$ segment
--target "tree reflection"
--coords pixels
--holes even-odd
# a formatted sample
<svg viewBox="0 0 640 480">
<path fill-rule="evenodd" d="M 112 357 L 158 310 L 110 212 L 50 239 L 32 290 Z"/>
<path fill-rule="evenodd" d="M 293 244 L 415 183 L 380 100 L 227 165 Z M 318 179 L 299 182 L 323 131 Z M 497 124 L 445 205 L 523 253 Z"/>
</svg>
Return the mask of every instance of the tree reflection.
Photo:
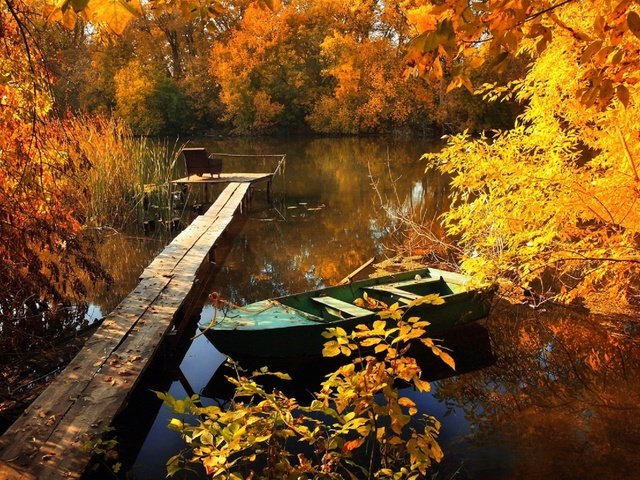
<svg viewBox="0 0 640 480">
<path fill-rule="evenodd" d="M 490 324 L 493 348 L 498 360 L 495 366 L 473 374 L 443 381 L 437 395 L 464 411 L 473 426 L 472 444 L 503 444 L 516 457 L 513 478 L 629 478 L 635 475 L 640 465 L 640 455 L 637 450 L 640 439 L 640 425 L 637 420 L 640 409 L 640 352 L 638 339 L 614 328 L 606 318 L 586 315 L 563 308 L 550 308 L 546 312 L 511 307 L 494 312 Z M 617 319 L 616 325 L 625 324 Z"/>
<path fill-rule="evenodd" d="M 261 209 L 255 201 L 250 217 L 235 243 L 220 275 L 221 294 L 238 304 L 334 284 L 373 256 L 384 257 L 387 251 L 385 245 L 397 244 L 403 240 L 394 237 L 388 214 L 382 207 L 381 201 L 421 202 L 422 208 L 431 209 L 430 205 L 443 202 L 434 198 L 447 197 L 439 176 L 424 177 L 424 166 L 419 160 L 422 153 L 428 146 L 405 142 L 390 145 L 377 139 L 359 138 L 296 140 L 287 142 L 287 164 L 285 174 L 274 179 L 274 209 Z M 211 151 L 225 149 L 226 142 L 215 142 L 206 146 Z M 272 154 L 267 143 L 263 152 Z M 416 190 L 416 182 L 421 182 L 421 191 Z M 250 281 L 250 288 L 238 287 Z M 377 192 L 372 186 L 372 180 L 377 183 Z M 434 217 L 441 212 L 430 212 Z"/>
</svg>

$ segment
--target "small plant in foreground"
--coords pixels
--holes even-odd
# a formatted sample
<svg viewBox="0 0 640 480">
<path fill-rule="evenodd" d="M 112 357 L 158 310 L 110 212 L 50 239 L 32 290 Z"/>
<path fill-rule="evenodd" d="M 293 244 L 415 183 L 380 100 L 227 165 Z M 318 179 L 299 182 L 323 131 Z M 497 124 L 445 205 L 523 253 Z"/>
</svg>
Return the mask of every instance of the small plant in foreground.
<svg viewBox="0 0 640 480">
<path fill-rule="evenodd" d="M 84 449 L 92 454 L 97 459 L 99 464 L 103 465 L 108 471 L 112 472 L 115 476 L 119 473 L 122 466 L 117 449 L 119 443 L 115 435 L 115 430 L 112 426 L 104 429 L 98 437 L 85 443 Z"/>
<path fill-rule="evenodd" d="M 434 462 L 439 462 L 444 455 L 436 440 L 440 426 L 438 420 L 428 415 L 418 416 L 418 408 L 412 399 L 401 395 L 398 384 L 411 385 L 421 392 L 428 392 L 431 384 L 421 379 L 421 371 L 415 359 L 407 355 L 410 341 L 420 341 L 453 368 L 453 359 L 424 334 L 429 323 L 416 317 L 406 319 L 398 304 L 389 306 L 378 304 L 382 309 L 380 317 L 372 326 L 358 325 L 353 333 L 347 333 L 342 327 L 330 328 L 323 334 L 328 340 L 323 351 L 323 356 L 345 355 L 353 360 L 328 375 L 309 405 L 304 405 L 276 390 L 268 391 L 255 380 L 262 375 L 275 375 L 281 378 L 290 378 L 286 374 L 270 372 L 263 368 L 248 375 L 236 368 L 236 378 L 228 378 L 237 388 L 227 408 L 216 406 L 200 407 L 197 395 L 180 401 L 165 393 L 157 393 L 176 413 L 196 415 L 199 419 L 195 425 L 174 417 L 168 427 L 181 434 L 188 448 L 168 461 L 168 475 L 172 476 L 190 463 L 201 463 L 213 479 L 314 479 L 415 479 L 423 477 Z M 429 296 L 416 301 L 435 303 L 442 301 L 438 296 Z M 373 301 L 365 297 L 362 302 Z"/>
</svg>

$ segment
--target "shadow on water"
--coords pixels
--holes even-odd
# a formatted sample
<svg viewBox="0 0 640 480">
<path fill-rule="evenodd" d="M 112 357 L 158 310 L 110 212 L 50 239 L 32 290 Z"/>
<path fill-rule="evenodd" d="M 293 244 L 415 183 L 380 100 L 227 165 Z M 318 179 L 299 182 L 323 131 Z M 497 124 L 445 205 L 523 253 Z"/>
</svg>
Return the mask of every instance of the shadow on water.
<svg viewBox="0 0 640 480">
<path fill-rule="evenodd" d="M 415 358 L 423 372 L 423 380 L 432 381 L 458 375 L 490 365 L 494 362 L 487 330 L 478 324 L 470 324 L 450 331 L 441 337 L 443 347 L 451 350 L 456 363 L 455 371 L 441 361 L 420 344 L 414 344 L 408 354 Z M 260 361 L 238 357 L 233 358 L 238 365 L 249 373 L 265 366 L 272 372 L 282 372 L 291 375 L 291 380 L 283 380 L 270 376 L 259 378 L 259 382 L 269 389 L 276 389 L 301 402 L 310 402 L 313 398 L 313 393 L 318 391 L 326 376 L 350 360 L 348 357 L 339 357 L 318 359 L 303 362 L 281 361 Z M 235 390 L 225 377 L 235 377 L 235 366 L 228 364 L 222 364 L 201 392 L 202 396 L 221 402 L 229 401 Z"/>
</svg>

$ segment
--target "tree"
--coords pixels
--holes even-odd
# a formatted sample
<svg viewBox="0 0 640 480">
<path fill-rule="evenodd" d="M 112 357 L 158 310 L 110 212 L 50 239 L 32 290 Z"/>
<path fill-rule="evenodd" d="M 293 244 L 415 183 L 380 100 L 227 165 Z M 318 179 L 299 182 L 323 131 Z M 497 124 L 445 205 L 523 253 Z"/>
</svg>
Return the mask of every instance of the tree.
<svg viewBox="0 0 640 480">
<path fill-rule="evenodd" d="M 380 132 L 395 127 L 403 127 L 422 102 L 426 103 L 429 96 L 427 89 L 421 80 L 414 78 L 402 81 L 398 49 L 386 38 L 371 38 L 367 35 L 361 40 L 350 34 L 335 32 L 323 40 L 321 54 L 326 66 L 322 75 L 332 79 L 336 88 L 319 98 L 308 118 L 309 123 L 316 131 L 334 133 Z"/>
<path fill-rule="evenodd" d="M 277 126 L 284 128 L 299 128 L 315 97 L 318 89 L 323 87 L 318 84 L 320 67 L 317 61 L 320 39 L 314 36 L 321 31 L 314 26 L 318 19 L 312 20 L 311 26 L 304 23 L 311 18 L 299 11 L 297 3 L 292 2 L 275 15 L 255 5 L 247 7 L 239 24 L 226 35 L 214 44 L 211 56 L 211 72 L 220 85 L 220 96 L 225 108 L 224 118 L 232 124 L 237 133 L 263 133 L 271 131 Z"/>
<path fill-rule="evenodd" d="M 134 60 L 118 71 L 115 77 L 116 91 L 116 114 L 126 120 L 136 134 L 175 134 L 185 130 L 190 113 L 187 104 L 186 97 L 173 79 L 149 68 L 143 67 L 138 60 Z"/>
<path fill-rule="evenodd" d="M 2 28 L 0 67 L 3 76 L 0 82 L 0 259 L 0 281 L 4 285 L 0 297 L 0 328 L 5 352 L 19 351 L 33 345 L 33 341 L 24 333 L 57 328 L 65 320 L 57 314 L 68 306 L 68 298 L 83 292 L 84 288 L 74 273 L 77 268 L 85 268 L 92 280 L 101 272 L 80 246 L 80 233 L 83 217 L 77 207 L 86 193 L 79 180 L 89 166 L 74 141 L 67 136 L 65 122 L 55 118 L 53 98 L 49 85 L 50 72 L 46 69 L 42 51 L 37 46 L 38 23 L 27 21 L 30 13 L 29 6 L 19 2 L 4 1 L 0 8 L 0 24 Z"/>
<path fill-rule="evenodd" d="M 617 300 L 633 300 L 639 293 L 640 258 L 638 248 L 640 224 L 638 159 L 640 154 L 637 99 L 639 74 L 640 18 L 633 3 L 625 0 L 616 5 L 606 2 L 569 0 L 550 6 L 545 2 L 490 1 L 475 3 L 448 1 L 436 6 L 423 6 L 408 13 L 422 33 L 414 40 L 408 56 L 409 66 L 428 76 L 442 78 L 441 65 L 447 57 L 457 64 L 449 88 L 463 85 L 471 89 L 468 73 L 486 61 L 500 70 L 512 56 L 525 55 L 532 59 L 524 77 L 505 86 L 485 85 L 479 90 L 492 100 L 516 99 L 526 105 L 514 128 L 475 139 L 466 133 L 449 138 L 449 145 L 441 154 L 425 156 L 431 165 L 453 176 L 453 209 L 443 217 L 448 230 L 463 251 L 462 266 L 469 272 L 490 279 L 507 278 L 513 287 L 534 288 L 546 298 L 569 300 L 601 292 Z"/>
</svg>

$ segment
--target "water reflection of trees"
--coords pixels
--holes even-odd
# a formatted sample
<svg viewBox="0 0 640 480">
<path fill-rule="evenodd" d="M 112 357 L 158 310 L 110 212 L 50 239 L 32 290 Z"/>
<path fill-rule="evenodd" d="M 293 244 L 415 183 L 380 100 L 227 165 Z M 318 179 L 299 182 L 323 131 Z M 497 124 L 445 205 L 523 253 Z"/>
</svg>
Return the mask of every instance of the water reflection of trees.
<svg viewBox="0 0 640 480">
<path fill-rule="evenodd" d="M 111 277 L 110 283 L 100 282 L 92 285 L 89 296 L 91 303 L 98 306 L 105 316 L 116 307 L 118 303 L 132 291 L 138 283 L 138 278 L 144 269 L 164 247 L 170 240 L 171 232 L 160 224 L 155 233 L 148 236 L 144 236 L 135 232 L 128 234 L 109 230 L 96 235 L 95 246 L 95 254 Z"/>
<path fill-rule="evenodd" d="M 612 331 L 612 326 L 603 317 L 588 316 L 564 309 L 553 308 L 542 312 L 511 308 L 493 315 L 490 325 L 494 351 L 498 359 L 495 366 L 473 374 L 444 381 L 437 394 L 462 409 L 474 427 L 473 444 L 500 443 L 507 446 L 517 459 L 513 478 L 630 478 L 637 474 L 640 458 L 637 447 L 640 443 L 640 425 L 637 420 L 640 409 L 640 342 L 623 331 Z"/>
<path fill-rule="evenodd" d="M 343 139 L 318 139 L 290 143 L 287 152 L 287 167 L 284 176 L 275 180 L 273 210 L 262 209 L 254 201 L 253 212 L 225 263 L 219 284 L 227 290 L 220 292 L 238 304 L 335 283 L 372 256 L 384 257 L 386 253 L 385 245 L 392 244 L 395 240 L 390 233 L 390 219 L 380 203 L 381 198 L 412 202 L 424 202 L 423 208 L 428 209 L 433 204 L 438 204 L 446 193 L 442 188 L 421 187 L 420 198 L 416 199 L 416 184 L 441 186 L 437 179 L 426 178 L 422 184 L 424 166 L 418 159 L 426 146 L 406 143 L 389 147 L 378 139 L 347 138 Z M 371 176 L 377 182 L 378 190 L 373 189 Z"/>
</svg>

